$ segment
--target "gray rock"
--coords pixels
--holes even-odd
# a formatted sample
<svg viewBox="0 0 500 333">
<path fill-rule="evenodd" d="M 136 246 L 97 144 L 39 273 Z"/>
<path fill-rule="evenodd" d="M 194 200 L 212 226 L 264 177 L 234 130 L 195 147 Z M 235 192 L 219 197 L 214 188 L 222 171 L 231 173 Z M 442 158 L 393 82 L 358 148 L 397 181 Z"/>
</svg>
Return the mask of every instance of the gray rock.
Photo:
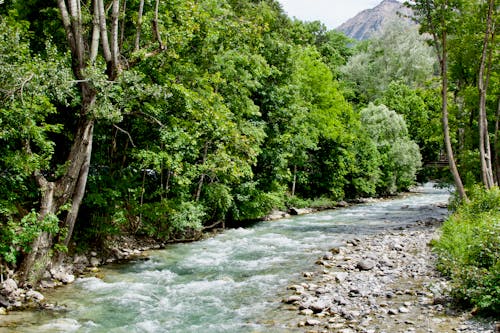
<svg viewBox="0 0 500 333">
<path fill-rule="evenodd" d="M 51 280 L 42 280 L 40 283 L 40 287 L 45 289 L 49 288 L 53 288 L 57 285 Z"/>
<path fill-rule="evenodd" d="M 398 310 L 396 309 L 391 308 L 389 309 L 388 309 L 387 313 L 390 315 L 396 315 L 398 314 Z"/>
<path fill-rule="evenodd" d="M 291 304 L 297 302 L 299 302 L 303 299 L 298 295 L 291 295 L 293 296 L 289 296 L 286 300 L 285 298 L 284 303 Z"/>
<path fill-rule="evenodd" d="M 335 280 L 337 283 L 341 283 L 345 281 L 349 275 L 349 273 L 345 272 L 333 272 L 332 275 L 334 276 Z"/>
<path fill-rule="evenodd" d="M 400 313 L 408 313 L 411 311 L 407 308 L 405 307 L 401 307 L 398 309 Z"/>
<path fill-rule="evenodd" d="M 307 319 L 305 323 L 308 326 L 316 326 L 321 324 L 321 320 L 320 322 L 319 320 L 310 318 L 311 319 Z"/>
<path fill-rule="evenodd" d="M 323 255 L 322 259 L 325 260 L 332 260 L 333 258 L 333 256 L 332 252 L 327 252 Z"/>
<path fill-rule="evenodd" d="M 312 315 L 314 313 L 313 310 L 309 309 L 304 309 L 300 311 L 301 313 L 302 314 L 308 316 L 308 315 Z"/>
<path fill-rule="evenodd" d="M 9 278 L 2 283 L 0 288 L 3 295 L 9 295 L 15 292 L 18 288 L 17 282 L 14 280 Z"/>
<path fill-rule="evenodd" d="M 375 262 L 371 260 L 367 259 L 366 259 L 359 261 L 356 266 L 358 269 L 366 271 L 371 270 L 375 267 Z"/>
<path fill-rule="evenodd" d="M 51 271 L 52 277 L 56 280 L 60 281 L 65 284 L 71 283 L 75 281 L 75 277 L 74 275 L 70 273 L 71 269 L 67 267 L 60 267 L 57 269 L 52 269 Z"/>
<path fill-rule="evenodd" d="M 93 256 L 90 260 L 90 265 L 94 267 L 96 267 L 100 265 L 100 260 L 98 258 L 94 257 Z"/>
<path fill-rule="evenodd" d="M 9 300 L 2 295 L 0 293 L 0 307 L 4 307 L 7 308 L 10 304 Z"/>
<path fill-rule="evenodd" d="M 40 302 L 44 300 L 45 299 L 44 295 L 39 292 L 32 290 L 30 290 L 26 292 L 26 298 L 28 301 L 31 300 L 36 302 Z"/>
<path fill-rule="evenodd" d="M 83 254 L 79 254 L 81 255 L 75 255 L 73 260 L 73 264 L 78 265 L 87 266 L 89 263 L 88 257 Z"/>
<path fill-rule="evenodd" d="M 310 304 L 308 308 L 312 310 L 315 313 L 319 313 L 329 308 L 329 306 L 327 302 L 325 301 L 318 301 L 311 304 Z"/>
<path fill-rule="evenodd" d="M 345 201 L 339 201 L 336 206 L 342 208 L 348 207 L 350 205 Z"/>
</svg>

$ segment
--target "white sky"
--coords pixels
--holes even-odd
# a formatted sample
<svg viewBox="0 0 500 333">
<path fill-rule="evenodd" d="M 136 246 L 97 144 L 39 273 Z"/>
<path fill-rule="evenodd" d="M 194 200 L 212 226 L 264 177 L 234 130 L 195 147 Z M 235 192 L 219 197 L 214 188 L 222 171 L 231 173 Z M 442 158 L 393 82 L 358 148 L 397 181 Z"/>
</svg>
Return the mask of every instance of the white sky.
<svg viewBox="0 0 500 333">
<path fill-rule="evenodd" d="M 289 17 L 295 17 L 300 20 L 305 21 L 313 21 L 318 20 L 322 22 L 330 29 L 336 28 L 338 26 L 361 11 L 367 9 L 377 6 L 382 0 L 278 0 Z"/>
</svg>

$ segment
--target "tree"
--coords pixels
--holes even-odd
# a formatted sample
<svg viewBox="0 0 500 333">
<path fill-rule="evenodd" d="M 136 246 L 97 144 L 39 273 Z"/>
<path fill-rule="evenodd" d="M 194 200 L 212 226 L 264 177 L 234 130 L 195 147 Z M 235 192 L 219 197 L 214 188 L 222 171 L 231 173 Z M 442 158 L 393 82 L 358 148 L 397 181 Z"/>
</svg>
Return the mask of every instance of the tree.
<svg viewBox="0 0 500 333">
<path fill-rule="evenodd" d="M 382 105 L 377 106 L 371 104 L 360 111 L 362 127 L 366 130 L 368 135 L 376 144 L 379 154 L 381 162 L 381 180 L 377 187 L 384 193 L 392 194 L 408 188 L 413 185 L 416 179 L 416 174 L 421 165 L 421 157 L 418 145 L 409 138 L 406 124 L 402 116 Z"/>
<path fill-rule="evenodd" d="M 41 222 L 48 218 L 61 220 L 58 230 L 42 231 L 31 245 L 31 249 L 25 256 L 20 268 L 21 280 L 27 283 L 36 283 L 54 258 L 50 255 L 55 241 L 64 247 L 68 246 L 84 195 L 88 177 L 93 143 L 95 122 L 100 119 L 106 119 L 112 122 L 119 121 L 122 117 L 119 108 L 114 106 L 119 100 L 118 95 L 127 84 L 120 86 L 120 82 L 130 80 L 134 73 L 129 69 L 143 58 L 153 57 L 165 49 L 158 20 L 159 1 L 156 1 L 152 16 L 151 34 L 147 38 L 149 42 L 144 42 L 140 30 L 126 36 L 136 41 L 138 36 L 141 49 L 135 53 L 129 52 L 134 48 L 126 48 L 124 38 L 120 31 L 127 32 L 126 26 L 136 26 L 141 23 L 133 20 L 132 11 L 136 14 L 144 9 L 140 5 L 138 10 L 133 6 L 126 8 L 126 1 L 114 0 L 109 3 L 109 12 L 106 8 L 104 0 L 97 0 L 87 3 L 77 0 L 57 0 L 57 6 L 71 56 L 71 68 L 79 91 L 78 96 L 79 102 L 78 109 L 69 109 L 69 117 L 75 121 L 76 125 L 71 136 L 72 142 L 66 158 L 60 167 L 60 172 L 56 175 L 48 177 L 42 166 L 32 172 L 40 191 L 40 208 L 36 218 Z M 33 154 L 32 145 L 30 141 L 25 144 L 25 149 L 28 154 Z"/>
<path fill-rule="evenodd" d="M 401 82 L 411 87 L 419 87 L 432 77 L 434 63 L 432 49 L 425 42 L 424 38 L 419 35 L 417 28 L 404 22 L 394 21 L 387 25 L 380 34 L 371 40 L 363 42 L 358 46 L 358 50 L 340 70 L 348 84 L 352 84 L 363 102 L 373 102 L 376 98 L 380 98 L 389 85 L 393 81 Z"/>
<path fill-rule="evenodd" d="M 414 18 L 420 25 L 420 31 L 423 33 L 429 33 L 432 37 L 432 44 L 435 49 L 439 64 L 441 81 L 442 119 L 445 149 L 447 154 L 450 170 L 454 179 L 456 190 L 464 201 L 468 199 L 465 190 L 456 162 L 450 136 L 448 102 L 448 33 L 452 28 L 453 17 L 456 12 L 455 8 L 456 4 L 454 0 L 418 0 L 409 2 L 404 3 L 414 10 Z"/>
</svg>

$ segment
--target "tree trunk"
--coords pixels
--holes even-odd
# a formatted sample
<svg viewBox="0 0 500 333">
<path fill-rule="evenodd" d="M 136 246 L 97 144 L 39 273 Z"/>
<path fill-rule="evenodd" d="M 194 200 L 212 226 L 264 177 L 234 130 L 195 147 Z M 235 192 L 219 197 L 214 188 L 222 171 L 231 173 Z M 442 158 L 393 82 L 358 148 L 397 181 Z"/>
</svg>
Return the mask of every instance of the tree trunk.
<svg viewBox="0 0 500 333">
<path fill-rule="evenodd" d="M 197 203 L 200 199 L 203 186 L 205 177 L 206 176 L 203 172 L 200 177 L 200 178 L 195 196 L 195 200 Z M 206 162 L 208 151 L 208 147 L 209 149 L 210 142 L 206 142 L 204 148 L 204 150 L 202 160 L 202 164 L 203 166 Z"/>
<path fill-rule="evenodd" d="M 454 179 L 456 190 L 462 200 L 467 200 L 467 196 L 457 167 L 451 142 L 448 115 L 448 88 L 447 61 L 447 35 L 445 31 L 442 34 L 441 44 L 442 50 L 440 62 L 442 81 L 442 87 L 441 91 L 442 103 L 442 124 L 443 128 L 445 149 L 448 157 L 450 170 Z"/>
<path fill-rule="evenodd" d="M 482 179 L 484 186 L 488 189 L 494 186 L 493 171 L 488 126 L 486 107 L 486 97 L 488 85 L 488 77 L 485 78 L 486 65 L 488 56 L 488 47 L 490 39 L 492 22 L 492 13 L 494 4 L 494 0 L 490 0 L 489 5 L 484 39 L 482 53 L 479 70 L 478 85 L 479 95 L 480 99 L 479 104 L 479 118 L 480 154 Z"/>
<path fill-rule="evenodd" d="M 142 21 L 144 5 L 144 0 L 141 0 L 139 4 L 138 16 L 136 26 L 136 31 L 135 46 L 134 50 L 137 51 L 140 49 L 140 42 L 142 26 Z"/>
<path fill-rule="evenodd" d="M 496 178 L 496 184 L 500 184 L 500 98 L 499 98 L 497 103 L 497 110 L 495 126 L 494 148 L 494 154 L 495 166 L 494 166 Z"/>
<path fill-rule="evenodd" d="M 293 178 L 292 188 L 291 195 L 294 196 L 295 194 L 296 188 L 297 172 L 297 167 L 298 166 L 294 165 Z"/>
</svg>

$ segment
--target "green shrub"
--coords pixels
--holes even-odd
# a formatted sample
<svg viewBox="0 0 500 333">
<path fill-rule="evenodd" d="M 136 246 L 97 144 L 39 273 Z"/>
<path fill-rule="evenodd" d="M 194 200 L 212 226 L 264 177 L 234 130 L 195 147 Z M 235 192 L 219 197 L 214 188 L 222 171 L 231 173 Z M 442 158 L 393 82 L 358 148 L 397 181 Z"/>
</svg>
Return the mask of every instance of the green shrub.
<svg viewBox="0 0 500 333">
<path fill-rule="evenodd" d="M 466 305 L 474 307 L 480 312 L 487 313 L 500 313 L 500 188 L 496 188 L 486 191 L 479 187 L 475 187 L 469 191 L 470 202 L 462 203 L 448 220 L 443 224 L 441 237 L 434 245 L 434 249 L 438 255 L 438 268 L 446 275 L 451 277 L 453 285 L 452 295 Z"/>
</svg>

